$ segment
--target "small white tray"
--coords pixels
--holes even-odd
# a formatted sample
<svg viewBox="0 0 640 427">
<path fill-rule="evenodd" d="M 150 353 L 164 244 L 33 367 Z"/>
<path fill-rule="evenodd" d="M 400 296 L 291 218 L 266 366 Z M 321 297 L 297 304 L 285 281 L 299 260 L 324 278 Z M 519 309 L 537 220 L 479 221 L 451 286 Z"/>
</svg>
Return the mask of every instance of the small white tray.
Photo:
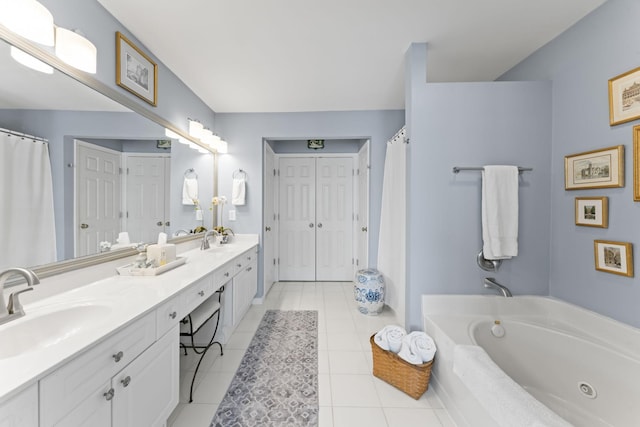
<svg viewBox="0 0 640 427">
<path fill-rule="evenodd" d="M 133 266 L 135 264 L 130 264 L 120 267 L 116 268 L 117 272 L 121 275 L 126 276 L 153 276 L 158 275 L 184 264 L 186 261 L 186 257 L 178 257 L 174 260 L 162 266 L 158 267 L 141 268 L 137 268 Z"/>
</svg>

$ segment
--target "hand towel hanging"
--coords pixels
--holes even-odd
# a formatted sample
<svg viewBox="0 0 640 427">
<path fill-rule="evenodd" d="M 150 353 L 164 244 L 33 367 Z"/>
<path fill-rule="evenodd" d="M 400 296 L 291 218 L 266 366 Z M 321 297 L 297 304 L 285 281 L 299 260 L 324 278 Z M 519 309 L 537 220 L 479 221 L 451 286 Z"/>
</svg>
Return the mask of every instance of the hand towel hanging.
<svg viewBox="0 0 640 427">
<path fill-rule="evenodd" d="M 485 166 L 482 175 L 482 221 L 483 251 L 485 259 L 507 259 L 518 255 L 518 168 L 514 166 L 498 166 Z"/>
<path fill-rule="evenodd" d="M 234 173 L 232 185 L 232 192 L 231 203 L 236 206 L 240 206 L 245 205 L 246 201 L 246 174 L 241 169 L 238 174 Z"/>
<path fill-rule="evenodd" d="M 182 202 L 183 205 L 195 205 L 195 201 L 198 200 L 198 182 L 197 178 L 189 178 L 185 177 L 183 185 Z"/>
</svg>

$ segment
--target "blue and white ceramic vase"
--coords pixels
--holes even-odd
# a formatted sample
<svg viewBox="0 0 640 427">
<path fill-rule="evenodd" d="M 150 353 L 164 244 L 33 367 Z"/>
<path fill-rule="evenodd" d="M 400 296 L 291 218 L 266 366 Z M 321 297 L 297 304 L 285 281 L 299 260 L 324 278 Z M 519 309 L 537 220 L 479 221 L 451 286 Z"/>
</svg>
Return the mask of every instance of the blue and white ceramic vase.
<svg viewBox="0 0 640 427">
<path fill-rule="evenodd" d="M 384 307 L 385 285 L 383 276 L 377 269 L 364 269 L 357 272 L 354 284 L 354 290 L 355 298 L 359 311 L 364 314 L 371 315 L 377 315 L 382 312 Z"/>
</svg>

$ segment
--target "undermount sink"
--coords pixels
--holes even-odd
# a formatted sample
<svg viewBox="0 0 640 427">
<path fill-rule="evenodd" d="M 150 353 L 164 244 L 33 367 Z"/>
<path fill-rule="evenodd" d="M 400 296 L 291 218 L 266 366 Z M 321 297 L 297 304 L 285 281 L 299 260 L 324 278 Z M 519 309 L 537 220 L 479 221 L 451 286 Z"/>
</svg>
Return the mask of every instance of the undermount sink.
<svg viewBox="0 0 640 427">
<path fill-rule="evenodd" d="M 96 304 L 83 304 L 48 311 L 44 308 L 39 312 L 29 313 L 27 306 L 25 316 L 0 326 L 0 359 L 10 358 L 57 344 L 73 336 L 88 327 L 96 320 L 109 314 L 112 310 L 109 306 Z"/>
</svg>

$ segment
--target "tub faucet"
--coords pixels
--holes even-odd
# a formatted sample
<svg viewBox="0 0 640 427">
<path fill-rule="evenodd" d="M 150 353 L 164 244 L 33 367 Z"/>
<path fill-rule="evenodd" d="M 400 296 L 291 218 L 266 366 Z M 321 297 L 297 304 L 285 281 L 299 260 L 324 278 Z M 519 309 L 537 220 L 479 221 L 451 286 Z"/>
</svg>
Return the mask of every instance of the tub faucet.
<svg viewBox="0 0 640 427">
<path fill-rule="evenodd" d="M 512 297 L 512 294 L 508 288 L 498 283 L 495 279 L 496 278 L 485 278 L 484 281 L 484 287 L 488 289 L 493 289 L 498 291 L 501 292 L 504 297 Z"/>
<path fill-rule="evenodd" d="M 0 324 L 3 324 L 20 317 L 24 316 L 24 311 L 19 299 L 19 294 L 33 290 L 32 286 L 40 283 L 38 276 L 31 270 L 23 268 L 10 268 L 0 272 Z M 28 287 L 24 289 L 16 291 L 10 294 L 8 303 L 6 307 L 3 294 L 4 284 L 9 277 L 16 274 L 21 275 L 26 279 Z"/>
<path fill-rule="evenodd" d="M 210 235 L 219 235 L 219 233 L 213 229 L 205 232 L 202 240 L 200 249 L 202 250 L 206 250 L 210 248 L 209 242 L 208 239 Z"/>
</svg>

